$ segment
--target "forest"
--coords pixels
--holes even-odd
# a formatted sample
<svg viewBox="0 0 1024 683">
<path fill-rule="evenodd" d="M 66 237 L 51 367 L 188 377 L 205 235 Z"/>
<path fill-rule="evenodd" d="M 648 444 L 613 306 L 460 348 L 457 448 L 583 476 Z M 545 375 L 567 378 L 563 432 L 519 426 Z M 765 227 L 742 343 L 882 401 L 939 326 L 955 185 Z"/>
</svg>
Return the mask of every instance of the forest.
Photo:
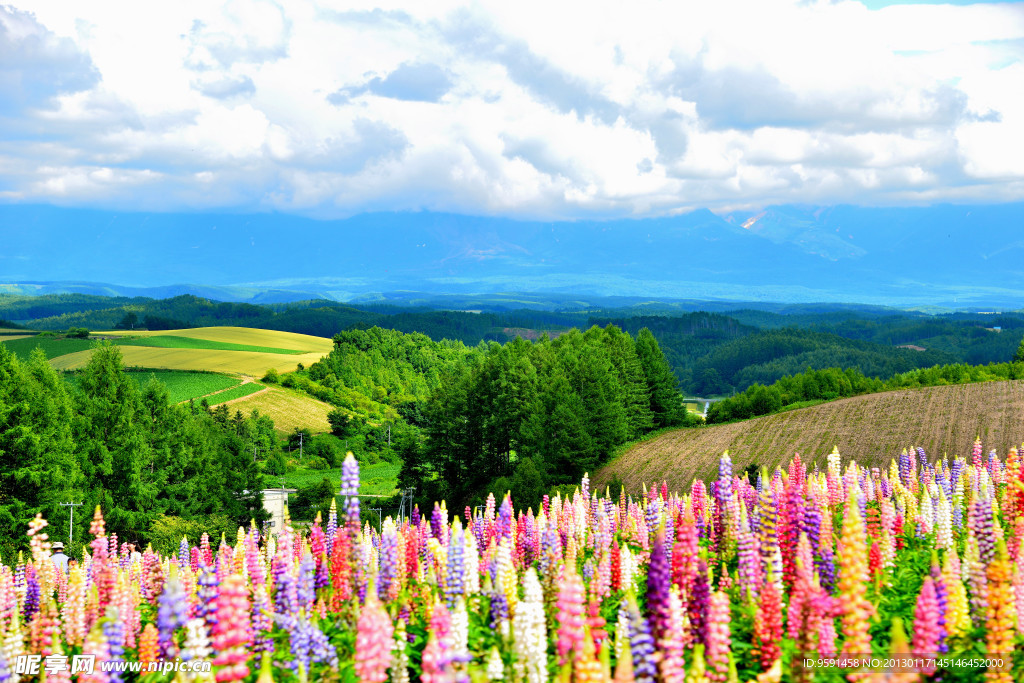
<svg viewBox="0 0 1024 683">
<path fill-rule="evenodd" d="M 353 305 L 321 300 L 265 305 L 213 301 L 190 295 L 161 299 L 104 297 L 80 294 L 38 296 L 0 295 L 0 318 L 43 330 L 136 328 L 159 329 L 225 325 L 256 327 L 331 337 L 340 331 L 377 327 L 425 335 L 434 341 L 455 340 L 472 347 L 483 341 L 506 342 L 518 336 L 537 338 L 546 332 L 551 338 L 570 330 L 613 324 L 634 336 L 644 326 L 653 333 L 685 395 L 705 397 L 726 396 L 812 369 L 855 368 L 870 378 L 886 378 L 918 368 L 960 363 L 976 365 L 1009 360 L 1016 347 L 1024 321 L 1022 314 L 953 313 L 929 315 L 916 311 L 835 305 L 766 305 L 762 311 L 748 308 L 714 313 L 682 310 L 677 302 L 652 302 L 613 309 L 581 304 L 560 309 L 510 308 L 506 301 L 456 302 L 481 307 L 474 312 L 376 304 Z"/>
<path fill-rule="evenodd" d="M 70 510 L 59 503 L 82 503 L 76 513 L 88 520 L 97 504 L 102 506 L 109 530 L 125 541 L 146 544 L 158 530 L 180 541 L 181 534 L 199 529 L 217 535 L 266 518 L 259 493 L 263 478 L 253 456 L 254 447 L 274 448 L 273 424 L 258 415 L 229 415 L 228 410 L 210 411 L 198 405 L 171 405 L 164 385 L 154 379 L 141 388 L 125 374 L 117 347 L 101 343 L 75 383 L 66 382 L 38 350 L 24 363 L 0 343 L 0 555 L 10 558 L 15 550 L 24 546 L 26 525 L 39 511 L 55 522 L 54 539 L 65 540 Z M 88 527 L 77 523 L 69 548 L 77 554 Z"/>
</svg>

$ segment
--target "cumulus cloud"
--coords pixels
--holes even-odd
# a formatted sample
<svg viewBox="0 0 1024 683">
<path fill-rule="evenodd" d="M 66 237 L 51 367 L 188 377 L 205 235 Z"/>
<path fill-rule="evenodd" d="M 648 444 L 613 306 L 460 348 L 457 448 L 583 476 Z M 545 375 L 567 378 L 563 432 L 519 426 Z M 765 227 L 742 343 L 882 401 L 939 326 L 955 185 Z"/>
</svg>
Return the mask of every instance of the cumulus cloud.
<svg viewBox="0 0 1024 683">
<path fill-rule="evenodd" d="M 24 108 L 49 107 L 56 95 L 87 90 L 97 83 L 99 76 L 90 59 L 72 40 L 58 36 L 37 21 L 33 14 L 10 7 L 0 6 L 0 114 L 14 115 Z"/>
<path fill-rule="evenodd" d="M 1024 200 L 1024 14 L 1021 3 L 961 6 L 915 4 L 871 9 L 857 1 L 731 0 L 696 5 L 643 0 L 594 10 L 589 2 L 526 2 L 342 3 L 331 0 L 194 0 L 148 7 L 53 0 L 17 0 L 0 11 L 0 195 L 4 201 L 55 201 L 116 207 L 274 209 L 330 218 L 368 210 L 421 209 L 550 218 L 659 215 L 701 207 L 723 209 L 789 202 L 877 204 Z"/>
</svg>

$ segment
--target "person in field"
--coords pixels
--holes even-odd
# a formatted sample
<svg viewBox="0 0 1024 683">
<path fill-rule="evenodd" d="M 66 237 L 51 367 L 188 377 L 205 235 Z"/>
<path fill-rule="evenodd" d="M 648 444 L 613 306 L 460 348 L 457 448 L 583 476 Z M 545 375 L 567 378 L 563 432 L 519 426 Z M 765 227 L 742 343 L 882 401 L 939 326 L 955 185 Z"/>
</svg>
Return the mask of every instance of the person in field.
<svg viewBox="0 0 1024 683">
<path fill-rule="evenodd" d="M 63 543 L 58 541 L 58 542 L 53 543 L 52 548 L 54 552 L 51 558 L 56 568 L 66 576 L 68 572 L 68 564 L 69 558 L 63 551 L 64 548 Z"/>
</svg>

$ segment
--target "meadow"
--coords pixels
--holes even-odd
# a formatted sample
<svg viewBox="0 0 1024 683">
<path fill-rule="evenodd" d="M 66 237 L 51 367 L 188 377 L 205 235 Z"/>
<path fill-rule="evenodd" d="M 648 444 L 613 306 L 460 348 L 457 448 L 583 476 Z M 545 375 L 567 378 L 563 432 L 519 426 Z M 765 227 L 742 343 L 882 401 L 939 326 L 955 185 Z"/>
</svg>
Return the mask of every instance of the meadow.
<svg viewBox="0 0 1024 683">
<path fill-rule="evenodd" d="M 232 409 L 238 409 L 248 414 L 257 409 L 260 414 L 269 416 L 274 422 L 277 433 L 290 433 L 296 428 L 307 428 L 314 432 L 328 432 L 331 428 L 326 416 L 334 407 L 298 391 L 281 387 L 269 386 L 266 391 L 251 394 L 232 403 Z"/>
<path fill-rule="evenodd" d="M 178 403 L 192 399 L 197 400 L 204 396 L 212 394 L 219 397 L 215 392 L 223 392 L 239 385 L 241 381 L 237 378 L 215 373 L 159 370 L 128 370 L 125 375 L 135 381 L 141 390 L 153 376 L 164 384 L 169 391 L 169 403 Z M 72 384 L 77 384 L 80 375 L 72 373 L 65 373 L 65 380 Z"/>
<path fill-rule="evenodd" d="M 27 360 L 32 351 L 39 346 L 51 360 L 58 357 L 79 352 L 89 352 L 94 342 L 86 339 L 74 338 L 62 338 L 47 336 L 36 336 L 20 337 L 16 338 L 4 338 L 0 342 L 22 360 Z"/>
<path fill-rule="evenodd" d="M 401 521 L 388 517 L 379 530 L 360 523 L 362 467 L 350 456 L 341 469 L 342 504 L 301 532 L 286 521 L 281 533 L 264 539 L 256 528 L 240 528 L 233 542 L 183 538 L 177 554 L 131 556 L 126 545 L 107 535 L 100 509 L 93 516 L 89 552 L 67 578 L 54 572 L 41 516 L 29 525 L 30 551 L 22 564 L 0 566 L 0 589 L 11 609 L 0 612 L 0 626 L 20 649 L 1 653 L 4 666 L 14 653 L 46 655 L 89 652 L 102 661 L 152 662 L 167 657 L 211 663 L 217 681 L 450 681 L 769 681 L 918 680 L 936 673 L 944 681 L 1015 681 L 1024 670 L 1024 464 L 1014 449 L 1003 459 L 976 442 L 965 456 L 937 459 L 913 448 L 880 470 L 868 470 L 834 452 L 822 468 L 809 471 L 798 457 L 753 483 L 722 454 L 717 476 L 675 492 L 654 483 L 642 497 L 600 495 L 585 477 L 573 496 L 545 498 L 539 510 L 517 510 L 509 497 L 463 513 L 438 503 Z M 173 672 L 144 678 L 171 681 Z M 51 632 L 53 640 L 25 636 Z"/>
</svg>

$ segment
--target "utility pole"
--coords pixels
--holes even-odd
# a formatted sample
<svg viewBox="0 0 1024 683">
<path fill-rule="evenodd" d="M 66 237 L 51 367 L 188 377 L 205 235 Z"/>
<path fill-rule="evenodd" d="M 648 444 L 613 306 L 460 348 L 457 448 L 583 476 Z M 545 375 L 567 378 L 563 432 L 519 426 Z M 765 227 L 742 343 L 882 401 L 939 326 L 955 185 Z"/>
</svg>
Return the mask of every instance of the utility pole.
<svg viewBox="0 0 1024 683">
<path fill-rule="evenodd" d="M 388 447 L 390 450 L 391 446 L 391 425 L 389 422 L 387 426 L 388 442 Z"/>
<path fill-rule="evenodd" d="M 61 502 L 63 503 L 58 504 L 63 507 L 67 507 L 70 506 L 69 533 L 69 547 L 72 543 L 73 529 L 73 515 L 74 507 L 83 505 L 83 503 Z"/>
<path fill-rule="evenodd" d="M 299 433 L 300 437 L 300 462 L 304 461 L 303 460 L 303 439 L 304 433 L 300 431 Z"/>
<path fill-rule="evenodd" d="M 404 523 L 406 515 L 405 509 L 407 499 L 409 503 L 410 513 L 411 516 L 412 503 L 413 501 L 413 494 L 415 491 L 415 487 L 410 487 L 403 490 L 400 505 L 400 523 Z"/>
<path fill-rule="evenodd" d="M 266 452 L 267 449 L 264 447 L 259 447 L 255 445 L 253 447 L 253 463 L 256 464 L 257 451 L 262 452 Z"/>
</svg>

